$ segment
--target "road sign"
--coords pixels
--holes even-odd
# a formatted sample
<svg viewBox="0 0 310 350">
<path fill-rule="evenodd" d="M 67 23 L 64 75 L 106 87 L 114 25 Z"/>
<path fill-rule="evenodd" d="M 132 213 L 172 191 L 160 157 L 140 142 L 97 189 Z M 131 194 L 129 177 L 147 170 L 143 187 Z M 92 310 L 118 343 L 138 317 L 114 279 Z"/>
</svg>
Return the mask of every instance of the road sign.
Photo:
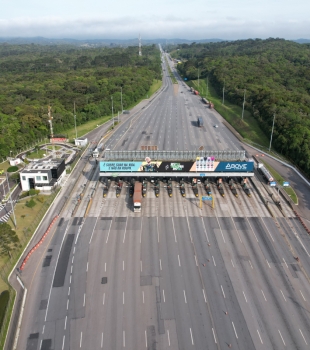
<svg viewBox="0 0 310 350">
<path fill-rule="evenodd" d="M 289 182 L 283 182 L 283 187 L 288 187 L 289 185 L 290 187 Z"/>
<path fill-rule="evenodd" d="M 200 176 L 201 177 L 203 177 L 207 175 L 205 173 L 201 173 Z"/>
<path fill-rule="evenodd" d="M 203 201 L 212 200 L 212 196 L 202 196 L 202 199 Z"/>
<path fill-rule="evenodd" d="M 276 182 L 272 181 L 274 182 L 270 182 L 270 186 L 273 187 L 277 186 L 276 185 Z"/>
<path fill-rule="evenodd" d="M 186 81 L 189 79 L 185 78 L 183 79 Z"/>
</svg>

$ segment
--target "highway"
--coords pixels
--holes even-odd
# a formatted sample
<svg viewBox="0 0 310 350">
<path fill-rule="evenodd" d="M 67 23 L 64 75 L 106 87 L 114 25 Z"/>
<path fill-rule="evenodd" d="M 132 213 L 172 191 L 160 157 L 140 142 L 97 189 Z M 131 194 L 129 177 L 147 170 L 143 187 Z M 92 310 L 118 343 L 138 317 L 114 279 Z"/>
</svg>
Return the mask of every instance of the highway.
<svg viewBox="0 0 310 350">
<path fill-rule="evenodd" d="M 27 300 L 17 349 L 35 350 L 60 349 L 153 349 L 161 350 L 176 349 L 310 349 L 310 289 L 309 285 L 310 267 L 309 260 L 310 242 L 302 226 L 297 222 L 288 206 L 284 206 L 286 217 L 274 206 L 275 218 L 271 216 L 257 192 L 251 186 L 252 198 L 247 197 L 238 183 L 238 199 L 233 195 L 226 182 L 224 199 L 212 183 L 212 192 L 215 196 L 215 209 L 205 202 L 201 210 L 190 186 L 186 184 L 186 198 L 181 197 L 177 183 L 173 182 L 173 195 L 170 199 L 163 184 L 158 199 L 150 183 L 141 213 L 133 213 L 132 201 L 125 186 L 117 199 L 112 183 L 106 199 L 102 195 L 102 184 L 98 182 L 99 170 L 94 160 L 84 158 L 78 170 L 86 175 L 72 177 L 75 185 L 72 196 L 57 222 L 57 228 L 29 262 L 21 276 L 28 290 Z M 223 126 L 221 117 L 216 111 L 208 109 L 178 78 L 178 85 L 172 83 L 164 60 L 163 91 L 144 103 L 132 116 L 127 116 L 105 144 L 106 149 L 131 150 L 154 145 L 160 150 L 194 150 L 202 146 L 208 150 L 234 150 L 243 149 L 238 140 Z M 73 215 L 77 195 L 86 183 L 84 198 Z M 84 214 L 92 191 L 95 191 L 91 207 L 86 218 Z M 197 116 L 203 117 L 204 127 L 198 128 L 196 124 Z M 56 201 L 51 216 L 60 209 Z M 91 137 L 98 141 L 99 130 Z M 206 193 L 200 184 L 199 195 Z M 294 259 L 297 255 L 301 258 L 299 263 Z"/>
</svg>

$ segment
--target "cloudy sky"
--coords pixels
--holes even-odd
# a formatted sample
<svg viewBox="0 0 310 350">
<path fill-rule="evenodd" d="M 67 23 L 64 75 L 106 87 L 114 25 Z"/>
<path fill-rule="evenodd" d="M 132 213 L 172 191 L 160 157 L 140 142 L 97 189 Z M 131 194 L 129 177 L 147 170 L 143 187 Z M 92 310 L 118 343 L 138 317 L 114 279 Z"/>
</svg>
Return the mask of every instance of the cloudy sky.
<svg viewBox="0 0 310 350">
<path fill-rule="evenodd" d="M 136 38 L 140 32 L 142 39 L 169 38 L 199 39 L 212 38 L 231 39 L 279 37 L 289 39 L 310 38 L 310 0 L 233 0 L 221 0 L 217 1 L 203 0 L 71 0 L 0 0 L 0 37 L 25 37 L 42 36 L 50 38 L 105 39 L 123 39 Z"/>
</svg>

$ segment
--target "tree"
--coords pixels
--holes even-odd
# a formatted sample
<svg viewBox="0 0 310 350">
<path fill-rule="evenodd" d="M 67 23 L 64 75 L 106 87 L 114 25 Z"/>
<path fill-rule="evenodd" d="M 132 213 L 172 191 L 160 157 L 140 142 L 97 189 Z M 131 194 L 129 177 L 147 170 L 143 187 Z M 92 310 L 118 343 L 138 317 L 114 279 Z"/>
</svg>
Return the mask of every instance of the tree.
<svg viewBox="0 0 310 350">
<path fill-rule="evenodd" d="M 5 223 L 1 223 L 0 226 L 0 247 L 1 253 L 6 254 L 7 254 L 11 257 L 11 252 L 19 246 L 19 239 L 16 233 L 11 227 L 9 224 Z"/>
</svg>

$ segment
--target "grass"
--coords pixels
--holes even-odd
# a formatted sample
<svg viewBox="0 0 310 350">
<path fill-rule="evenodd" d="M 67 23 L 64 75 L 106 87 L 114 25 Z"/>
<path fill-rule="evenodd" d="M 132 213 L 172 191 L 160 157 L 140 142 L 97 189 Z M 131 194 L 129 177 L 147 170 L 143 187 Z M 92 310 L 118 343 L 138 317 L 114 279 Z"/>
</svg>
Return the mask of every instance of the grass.
<svg viewBox="0 0 310 350">
<path fill-rule="evenodd" d="M 262 162 L 269 171 L 274 178 L 277 183 L 279 184 L 283 184 L 284 181 L 286 181 L 279 173 L 264 160 L 260 156 L 260 162 Z M 283 190 L 288 194 L 295 204 L 298 204 L 298 198 L 293 188 L 291 187 L 283 187 Z"/>
<path fill-rule="evenodd" d="M 3 291 L 0 296 L 0 330 L 2 327 L 3 321 L 7 306 L 8 306 L 9 298 L 9 292 L 7 291 Z"/>
<path fill-rule="evenodd" d="M 54 150 L 52 149 L 58 150 L 62 148 L 62 146 L 56 146 L 58 145 L 52 146 L 53 145 L 49 145 L 43 148 L 45 148 L 49 149 L 50 150 Z"/>
<path fill-rule="evenodd" d="M 32 159 L 36 159 L 45 157 L 43 156 L 46 155 L 46 150 L 42 149 L 44 150 L 41 149 L 37 151 L 35 151 L 27 155 L 27 158 Z"/>
<path fill-rule="evenodd" d="M 0 170 L 4 170 L 5 173 L 10 166 L 11 166 L 9 162 L 10 161 L 6 161 L 0 164 Z M 2 175 L 3 177 L 3 174 Z"/>
<path fill-rule="evenodd" d="M 1 333 L 0 344 L 0 349 L 3 349 L 9 325 L 10 317 L 7 316 L 11 315 L 13 309 L 15 296 L 15 291 L 11 292 L 14 294 L 8 300 L 6 306 L 5 314 L 3 315 L 4 317 L 7 315 L 6 319 L 3 320 L 3 325 L 0 324 Z M 0 316 L 0 321 L 1 319 L 1 315 Z M 8 291 L 5 292 L 9 293 Z M 2 328 L 3 326 L 3 330 Z"/>
<path fill-rule="evenodd" d="M 189 81 L 188 85 L 193 87 L 198 90 L 201 95 L 214 103 L 214 107 L 224 118 L 229 124 L 231 124 L 248 143 L 253 143 L 259 146 L 266 148 L 269 146 L 269 141 L 265 134 L 260 128 L 258 121 L 253 117 L 249 111 L 245 110 L 243 121 L 241 117 L 242 115 L 242 107 L 233 104 L 227 101 L 222 106 L 222 96 L 218 95 L 212 85 L 208 82 L 208 95 L 207 92 L 207 86 L 206 79 L 200 79 L 198 88 L 198 81 Z"/>
</svg>

